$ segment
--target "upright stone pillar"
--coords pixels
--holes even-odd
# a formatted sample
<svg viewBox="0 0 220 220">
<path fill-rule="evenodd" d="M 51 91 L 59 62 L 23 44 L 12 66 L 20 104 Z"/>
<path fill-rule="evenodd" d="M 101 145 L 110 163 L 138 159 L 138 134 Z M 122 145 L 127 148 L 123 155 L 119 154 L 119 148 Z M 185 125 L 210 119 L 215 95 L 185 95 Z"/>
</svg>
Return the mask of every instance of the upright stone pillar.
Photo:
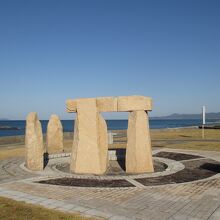
<svg viewBox="0 0 220 220">
<path fill-rule="evenodd" d="M 129 173 L 135 173 L 154 172 L 153 162 L 152 157 L 151 144 L 149 128 L 149 121 L 148 116 L 146 112 L 141 110 L 142 111 L 134 111 L 130 113 L 129 118 L 127 136 L 126 160 L 126 172 Z"/>
<path fill-rule="evenodd" d="M 106 170 L 107 164 L 106 166 L 107 160 L 107 128 L 103 118 L 102 118 L 97 109 L 96 103 L 96 99 L 78 99 L 77 102 L 77 116 L 75 121 L 74 132 L 74 138 L 72 152 L 71 157 L 70 170 L 75 173 L 103 174 Z"/>
<path fill-rule="evenodd" d="M 108 140 L 107 125 L 105 120 L 99 112 L 98 119 L 98 135 L 99 139 L 98 141 L 99 147 L 100 167 L 101 173 L 105 173 L 108 167 Z"/>
<path fill-rule="evenodd" d="M 44 151 L 43 138 L 41 124 L 39 120 L 38 119 L 37 113 L 33 112 L 32 112 L 27 116 L 26 123 L 25 142 L 25 164 L 28 169 L 35 171 L 39 171 L 43 170 L 44 166 Z"/>
<path fill-rule="evenodd" d="M 60 120 L 58 116 L 56 115 L 51 115 L 47 128 L 47 151 L 49 154 L 52 153 L 58 153 L 63 152 L 64 148 L 63 147 L 63 128 Z"/>
</svg>

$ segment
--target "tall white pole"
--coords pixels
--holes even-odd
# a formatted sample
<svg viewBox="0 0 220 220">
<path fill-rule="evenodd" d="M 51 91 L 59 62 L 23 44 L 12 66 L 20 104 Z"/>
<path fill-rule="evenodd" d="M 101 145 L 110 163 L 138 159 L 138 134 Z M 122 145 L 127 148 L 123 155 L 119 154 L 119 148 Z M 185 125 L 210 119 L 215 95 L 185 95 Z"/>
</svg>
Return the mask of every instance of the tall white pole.
<svg viewBox="0 0 220 220">
<path fill-rule="evenodd" d="M 206 110 L 204 105 L 202 109 L 203 117 L 203 125 L 207 124 L 206 123 L 206 117 L 205 119 L 206 114 L 205 116 L 206 112 L 205 113 Z"/>
<path fill-rule="evenodd" d="M 205 110 L 205 106 L 203 106 L 202 109 L 203 120 L 202 127 L 202 137 L 204 140 L 205 136 L 204 127 L 206 123 L 205 112 L 206 108 Z"/>
</svg>

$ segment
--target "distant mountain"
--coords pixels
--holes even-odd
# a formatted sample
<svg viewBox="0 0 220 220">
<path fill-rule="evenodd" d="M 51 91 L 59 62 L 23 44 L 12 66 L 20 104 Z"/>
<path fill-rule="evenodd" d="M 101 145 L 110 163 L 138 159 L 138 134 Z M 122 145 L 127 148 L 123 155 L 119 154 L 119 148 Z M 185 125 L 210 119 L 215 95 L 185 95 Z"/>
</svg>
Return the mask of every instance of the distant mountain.
<svg viewBox="0 0 220 220">
<path fill-rule="evenodd" d="M 200 119 L 202 118 L 202 114 L 181 114 L 175 113 L 167 116 L 157 117 L 151 117 L 151 119 Z M 213 119 L 220 120 L 220 112 L 216 113 L 206 113 L 206 119 Z"/>
<path fill-rule="evenodd" d="M 0 121 L 8 121 L 10 119 L 4 118 L 0 118 Z"/>
</svg>

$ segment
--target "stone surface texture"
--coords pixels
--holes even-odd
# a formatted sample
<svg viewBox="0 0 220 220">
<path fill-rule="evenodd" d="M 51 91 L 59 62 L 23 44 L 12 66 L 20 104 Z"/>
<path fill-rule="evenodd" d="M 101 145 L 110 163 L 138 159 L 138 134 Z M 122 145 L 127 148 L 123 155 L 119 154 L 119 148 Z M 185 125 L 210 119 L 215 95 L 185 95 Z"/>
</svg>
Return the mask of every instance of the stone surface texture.
<svg viewBox="0 0 220 220">
<path fill-rule="evenodd" d="M 70 99 L 66 101 L 66 106 L 67 112 L 76 112 L 77 102 L 78 101 Z"/>
<path fill-rule="evenodd" d="M 74 139 L 73 144 L 72 155 L 71 159 L 70 170 L 75 173 L 84 173 L 101 174 L 105 172 L 105 166 L 104 161 L 108 161 L 104 157 L 105 151 L 107 156 L 107 134 L 107 130 L 106 125 L 97 110 L 96 103 L 96 99 L 82 99 L 77 101 L 77 115 L 75 123 Z M 102 130 L 102 132 L 99 131 Z"/>
<path fill-rule="evenodd" d="M 98 116 L 98 145 L 99 149 L 100 167 L 101 173 L 105 173 L 107 169 L 108 165 L 108 139 L 107 126 L 106 122 L 100 113 Z"/>
<path fill-rule="evenodd" d="M 106 112 L 131 111 L 140 110 L 151 111 L 152 109 L 152 100 L 150 97 L 140 96 L 121 96 L 117 97 L 100 97 L 96 98 L 98 112 Z M 76 99 L 72 100 L 70 99 L 66 101 L 66 108 L 68 112 L 77 112 L 77 106 L 79 101 L 84 100 L 93 99 L 91 98 L 87 98 L 89 99 L 82 98 L 84 99 Z"/>
<path fill-rule="evenodd" d="M 152 109 L 152 99 L 150 97 L 140 96 L 119 96 L 121 97 L 117 97 L 118 103 L 118 111 L 135 111 L 140 110 L 151 111 Z"/>
<path fill-rule="evenodd" d="M 38 119 L 37 113 L 33 112 L 31 112 L 27 117 L 26 122 L 25 141 L 25 163 L 27 168 L 34 171 L 39 171 L 43 170 L 44 166 L 44 154 L 45 152 L 43 142 L 43 138 L 41 124 L 39 120 Z"/>
<path fill-rule="evenodd" d="M 117 97 L 98 97 L 97 99 L 96 97 L 98 111 L 101 112 L 117 112 Z"/>
<path fill-rule="evenodd" d="M 63 144 L 63 128 L 60 120 L 58 116 L 56 115 L 51 115 L 49 122 L 47 126 L 47 151 L 49 154 L 53 152 L 54 153 L 58 153 L 63 152 L 64 149 Z"/>
<path fill-rule="evenodd" d="M 152 110 L 152 101 L 150 97 L 138 96 L 121 96 L 119 97 L 103 97 L 83 99 L 67 100 L 66 107 L 68 112 L 77 112 L 75 124 L 74 140 L 72 152 L 72 156 L 70 170 L 76 173 L 81 173 L 102 174 L 106 172 L 108 161 L 107 153 L 108 145 L 108 138 L 106 122 L 101 115 L 100 112 L 105 112 L 126 111 L 131 112 L 129 117 L 128 140 L 126 160 L 126 172 L 138 173 L 147 172 L 154 172 L 151 151 L 151 144 L 148 121 L 148 117 L 145 111 L 149 111 Z"/>
<path fill-rule="evenodd" d="M 148 117 L 145 111 L 134 111 L 130 113 L 128 127 L 127 136 L 126 161 L 126 172 L 131 173 L 136 173 L 153 172 L 154 170 L 152 157 L 151 146 L 150 134 L 149 132 Z"/>
</svg>

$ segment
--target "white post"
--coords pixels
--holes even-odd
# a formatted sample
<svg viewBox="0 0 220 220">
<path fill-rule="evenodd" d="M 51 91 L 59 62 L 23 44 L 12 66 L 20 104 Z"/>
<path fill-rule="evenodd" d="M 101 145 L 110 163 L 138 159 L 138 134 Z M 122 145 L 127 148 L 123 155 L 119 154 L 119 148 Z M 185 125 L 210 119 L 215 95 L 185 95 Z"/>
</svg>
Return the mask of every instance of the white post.
<svg viewBox="0 0 220 220">
<path fill-rule="evenodd" d="M 204 139 L 205 138 L 204 125 L 206 124 L 205 111 L 206 110 L 204 105 L 202 108 L 203 121 L 202 126 L 202 138 Z"/>
<path fill-rule="evenodd" d="M 207 124 L 206 123 L 206 120 L 205 115 L 206 113 L 205 112 L 206 110 L 204 105 L 202 109 L 203 115 L 203 125 Z"/>
</svg>

